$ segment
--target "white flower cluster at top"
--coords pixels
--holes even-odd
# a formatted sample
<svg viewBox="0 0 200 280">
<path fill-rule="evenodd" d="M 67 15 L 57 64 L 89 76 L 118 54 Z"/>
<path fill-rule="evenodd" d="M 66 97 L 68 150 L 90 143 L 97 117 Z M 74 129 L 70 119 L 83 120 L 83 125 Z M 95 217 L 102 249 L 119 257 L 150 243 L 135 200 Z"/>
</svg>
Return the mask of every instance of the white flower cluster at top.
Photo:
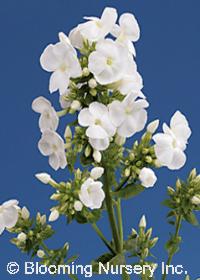
<svg viewBox="0 0 200 280">
<path fill-rule="evenodd" d="M 138 71 L 135 59 L 136 54 L 134 43 L 140 38 L 140 28 L 134 15 L 127 13 L 122 14 L 117 24 L 117 10 L 109 7 L 104 9 L 101 17 L 85 17 L 86 22 L 80 24 L 71 31 L 67 37 L 64 33 L 59 33 L 59 43 L 47 45 L 40 58 L 40 62 L 43 69 L 51 73 L 49 84 L 50 93 L 58 91 L 60 104 L 65 114 L 69 112 L 78 113 L 78 120 L 77 125 L 85 130 L 88 145 L 93 149 L 93 157 L 96 163 L 101 164 L 101 152 L 107 150 L 112 142 L 123 145 L 126 139 L 143 130 L 147 122 L 147 108 L 149 104 L 142 92 L 143 82 L 142 78 Z M 163 133 L 158 133 L 153 136 L 155 155 L 160 166 L 165 166 L 173 170 L 181 168 L 185 164 L 186 158 L 185 151 L 188 139 L 191 133 L 187 120 L 183 114 L 177 111 L 171 119 L 170 126 L 163 124 Z M 42 135 L 37 146 L 42 154 L 49 157 L 49 164 L 54 169 L 65 168 L 67 164 L 66 153 L 67 146 L 62 138 L 57 132 L 59 122 L 60 112 L 56 112 L 50 101 L 43 97 L 37 97 L 32 104 L 33 110 L 40 114 L 39 127 Z M 81 211 L 83 205 L 92 209 L 100 208 L 105 197 L 101 182 L 96 180 L 102 176 L 102 170 L 94 169 L 89 177 L 80 187 L 79 198 L 74 205 L 75 211 Z M 0 233 L 7 227 L 13 226 L 16 222 L 17 212 L 16 208 L 17 202 L 12 200 L 0 206 Z M 152 187 L 157 179 L 153 171 L 149 168 L 143 166 L 138 177 L 143 187 Z M 89 93 L 93 99 L 85 104 L 76 96 L 73 100 L 72 88 L 80 89 L 80 95 L 86 97 Z M 55 183 L 47 173 L 37 174 L 38 179 L 45 183 Z M 153 135 L 156 131 L 160 122 L 156 120 L 147 126 L 147 131 Z M 56 209 L 50 216 L 50 221 L 56 220 L 60 215 Z M 107 93 L 108 101 L 101 101 L 101 95 L 103 91 Z M 69 127 L 64 138 L 72 137 Z M 88 90 L 83 91 L 85 84 Z"/>
</svg>

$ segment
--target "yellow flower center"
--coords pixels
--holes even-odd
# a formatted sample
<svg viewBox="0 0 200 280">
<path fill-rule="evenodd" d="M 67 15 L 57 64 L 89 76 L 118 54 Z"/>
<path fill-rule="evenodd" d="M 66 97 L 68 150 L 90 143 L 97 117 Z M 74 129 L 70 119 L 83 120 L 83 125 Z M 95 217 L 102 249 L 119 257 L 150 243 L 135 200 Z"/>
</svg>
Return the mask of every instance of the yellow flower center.
<svg viewBox="0 0 200 280">
<path fill-rule="evenodd" d="M 107 65 L 111 66 L 113 63 L 113 59 L 110 57 L 108 57 L 107 60 Z"/>
</svg>

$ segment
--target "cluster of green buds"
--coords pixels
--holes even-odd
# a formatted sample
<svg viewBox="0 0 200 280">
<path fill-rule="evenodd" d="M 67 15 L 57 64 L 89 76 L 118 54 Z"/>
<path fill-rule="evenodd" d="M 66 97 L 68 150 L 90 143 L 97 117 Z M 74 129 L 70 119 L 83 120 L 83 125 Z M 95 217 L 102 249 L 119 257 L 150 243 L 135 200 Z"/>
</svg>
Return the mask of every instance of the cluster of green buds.
<svg viewBox="0 0 200 280">
<path fill-rule="evenodd" d="M 194 225 L 198 225 L 198 221 L 195 215 L 195 211 L 199 211 L 200 209 L 200 175 L 197 175 L 196 169 L 193 169 L 190 173 L 186 181 L 185 182 L 178 179 L 176 182 L 176 187 L 174 188 L 170 187 L 169 186 L 167 191 L 170 198 L 164 201 L 164 205 L 170 208 L 171 209 L 169 213 L 168 214 L 168 218 L 170 218 L 169 223 L 174 224 L 175 224 L 174 219 L 173 221 L 174 216 L 176 218 L 181 215 L 182 218 L 188 222 Z"/>
<path fill-rule="evenodd" d="M 54 250 L 50 249 L 45 245 L 44 241 L 50 238 L 54 233 L 54 231 L 51 226 L 47 224 L 46 219 L 46 215 L 42 215 L 39 213 L 37 213 L 36 218 L 31 218 L 28 209 L 24 207 L 18 211 L 18 219 L 17 223 L 14 228 L 9 229 L 9 233 L 17 234 L 17 237 L 11 239 L 11 243 L 18 247 L 22 252 L 26 253 L 31 254 L 31 257 L 37 256 L 41 260 L 40 263 L 48 266 L 57 265 L 61 265 L 66 263 L 68 264 L 74 261 L 78 257 L 74 256 L 66 260 L 69 248 L 69 244 L 65 243 L 63 247 Z"/>
<path fill-rule="evenodd" d="M 68 223 L 69 223 L 74 219 L 75 219 L 80 223 L 85 223 L 89 222 L 93 223 L 94 221 L 98 220 L 100 216 L 101 210 L 95 210 L 91 211 L 86 207 L 79 201 L 79 194 L 81 185 L 83 184 L 90 175 L 86 168 L 83 172 L 79 169 L 75 169 L 77 170 L 74 170 L 74 179 L 69 182 L 65 183 L 66 182 L 55 183 L 57 184 L 52 185 L 56 191 L 55 193 L 50 196 L 51 200 L 57 201 L 57 205 L 52 208 L 51 211 L 52 211 L 56 210 L 59 214 L 60 215 L 64 215 L 67 219 Z"/>
<path fill-rule="evenodd" d="M 12 228 L 8 230 L 12 233 L 17 234 L 17 237 L 11 239 L 11 243 L 15 244 L 22 252 L 30 253 L 31 252 L 33 257 L 34 256 L 35 256 L 45 240 L 50 238 L 54 233 L 54 231 L 51 226 L 46 223 L 46 215 L 42 215 L 38 213 L 35 219 L 30 217 L 29 211 L 28 211 L 25 207 L 20 210 L 19 211 L 19 215 L 17 223 L 14 228 Z"/>
<path fill-rule="evenodd" d="M 146 131 L 146 132 L 142 137 L 140 142 L 136 141 L 135 142 L 132 147 L 133 148 L 128 150 L 128 154 L 124 162 L 125 166 L 123 172 L 123 176 L 128 178 L 137 180 L 140 173 L 140 170 L 144 167 L 158 167 L 154 149 L 154 147 L 151 142 L 152 138 L 152 134 L 148 131 Z"/>
<path fill-rule="evenodd" d="M 158 237 L 153 237 L 152 239 L 152 227 L 147 230 L 146 229 L 146 219 L 144 215 L 143 215 L 139 223 L 139 228 L 137 232 L 135 229 L 132 229 L 131 235 L 129 237 L 127 241 L 125 241 L 124 248 L 131 254 L 130 257 L 137 257 L 138 259 L 138 264 L 144 266 L 142 265 L 147 265 L 151 266 L 154 270 L 154 272 L 157 267 L 157 264 L 151 261 L 147 260 L 152 255 L 150 251 L 156 244 L 158 240 Z M 146 271 L 146 274 L 142 276 L 144 277 L 141 279 L 150 279 L 150 272 Z"/>
</svg>

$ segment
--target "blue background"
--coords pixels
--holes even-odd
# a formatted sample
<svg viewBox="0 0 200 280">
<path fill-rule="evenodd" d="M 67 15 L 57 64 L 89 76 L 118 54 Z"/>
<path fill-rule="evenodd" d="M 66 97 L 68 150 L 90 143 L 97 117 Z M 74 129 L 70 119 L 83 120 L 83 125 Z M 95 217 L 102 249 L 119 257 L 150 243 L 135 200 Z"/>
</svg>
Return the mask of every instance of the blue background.
<svg viewBox="0 0 200 280">
<path fill-rule="evenodd" d="M 200 172 L 199 163 L 199 149 L 200 137 L 199 114 L 200 101 L 199 92 L 200 68 L 200 18 L 199 14 L 200 6 L 200 0 L 182 0 L 138 0 L 98 1 L 86 0 L 82 1 L 60 0 L 55 1 L 49 0 L 35 1 L 19 0 L 0 0 L 0 31 L 1 37 L 0 66 L 1 72 L 0 81 L 0 127 L 1 143 L 0 148 L 1 202 L 11 198 L 18 198 L 21 206 L 27 205 L 33 215 L 38 211 L 48 213 L 53 204 L 49 199 L 52 192 L 50 187 L 43 185 L 34 178 L 35 173 L 43 171 L 50 172 L 54 178 L 67 179 L 66 171 L 55 172 L 48 167 L 47 158 L 41 156 L 37 148 L 37 142 L 40 136 L 38 125 L 38 115 L 31 111 L 31 102 L 37 96 L 44 95 L 57 105 L 58 92 L 51 96 L 48 92 L 48 86 L 49 74 L 41 70 L 39 63 L 39 56 L 47 44 L 57 41 L 57 32 L 62 31 L 67 32 L 79 23 L 84 15 L 100 15 L 105 6 L 115 6 L 120 14 L 129 11 L 135 14 L 141 26 L 142 36 L 136 46 L 138 67 L 144 79 L 145 86 L 144 91 L 151 105 L 149 109 L 149 121 L 158 118 L 162 121 L 168 121 L 173 113 L 178 109 L 185 113 L 190 123 L 193 132 L 187 151 L 188 160 L 184 168 L 176 172 L 172 172 L 166 169 L 161 169 L 157 174 L 159 179 L 155 187 L 145 192 L 137 198 L 123 203 L 123 211 L 125 222 L 125 237 L 130 231 L 131 227 L 136 227 L 143 212 L 147 217 L 148 225 L 154 227 L 154 234 L 160 236 L 159 242 L 153 253 L 161 260 L 165 260 L 166 256 L 163 247 L 171 227 L 166 224 L 165 217 L 168 210 L 161 206 L 161 201 L 165 198 L 167 185 L 173 185 L 177 176 L 186 177 L 191 168 L 196 167 Z M 57 232 L 55 237 L 48 243 L 54 247 L 62 245 L 66 241 L 70 241 L 72 253 L 80 253 L 80 263 L 87 263 L 104 252 L 103 246 L 92 230 L 89 225 L 79 225 L 74 223 L 66 227 L 65 219 L 61 218 L 54 225 Z M 184 223 L 182 230 L 183 240 L 181 252 L 174 259 L 174 264 L 182 264 L 188 270 L 193 280 L 200 276 L 199 265 L 200 254 L 199 229 Z M 6 263 L 13 260 L 17 261 L 22 264 L 28 257 L 21 254 L 16 247 L 9 243 L 10 234 L 4 232 L 0 239 L 0 271 L 1 279 L 43 279 L 43 276 L 23 276 L 22 272 L 15 276 L 9 276 L 6 271 Z M 99 224 L 109 237 L 110 233 L 107 229 L 106 216 Z M 99 279 L 118 279 L 119 277 L 103 276 Z M 170 276 L 169 279 L 184 279 L 184 276 Z M 64 276 L 57 279 L 65 279 Z"/>
</svg>

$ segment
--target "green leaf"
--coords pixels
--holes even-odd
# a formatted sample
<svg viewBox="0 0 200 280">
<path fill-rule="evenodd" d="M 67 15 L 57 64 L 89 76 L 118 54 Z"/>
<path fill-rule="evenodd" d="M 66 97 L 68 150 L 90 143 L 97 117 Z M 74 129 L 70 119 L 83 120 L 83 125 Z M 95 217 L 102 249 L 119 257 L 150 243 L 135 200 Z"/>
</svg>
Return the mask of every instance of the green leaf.
<svg viewBox="0 0 200 280">
<path fill-rule="evenodd" d="M 128 184 L 125 188 L 118 191 L 117 192 L 113 192 L 113 195 L 118 197 L 121 198 L 128 199 L 132 197 L 134 197 L 138 195 L 146 189 L 144 187 L 140 185 Z"/>
<path fill-rule="evenodd" d="M 192 212 L 189 213 L 185 215 L 184 216 L 185 220 L 189 223 L 195 226 L 199 225 L 198 221 L 194 213 Z"/>
</svg>

